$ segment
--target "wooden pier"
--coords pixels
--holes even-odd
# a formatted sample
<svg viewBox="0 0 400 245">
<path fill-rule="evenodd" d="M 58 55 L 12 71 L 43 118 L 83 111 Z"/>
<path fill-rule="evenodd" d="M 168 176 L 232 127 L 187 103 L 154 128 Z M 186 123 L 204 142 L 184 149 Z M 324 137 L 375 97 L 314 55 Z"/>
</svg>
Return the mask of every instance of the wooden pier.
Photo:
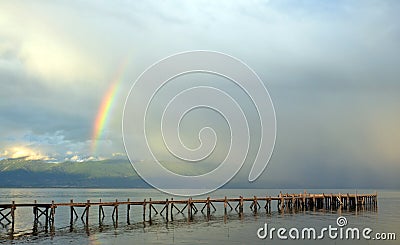
<svg viewBox="0 0 400 245">
<path fill-rule="evenodd" d="M 237 212 L 241 216 L 244 212 L 245 203 L 250 204 L 249 209 L 256 214 L 264 209 L 267 214 L 272 212 L 272 203 L 275 202 L 278 212 L 281 213 L 304 210 L 356 210 L 366 207 L 377 209 L 377 193 L 371 194 L 344 194 L 340 193 L 336 194 L 310 194 L 304 191 L 304 193 L 290 194 L 281 192 L 278 196 L 263 196 L 228 198 L 218 198 L 194 199 L 190 198 L 177 200 L 172 199 L 159 200 L 145 199 L 142 201 L 132 201 L 129 199 L 125 201 L 116 200 L 111 202 L 104 202 L 100 199 L 97 203 L 89 200 L 85 202 L 76 202 L 72 201 L 64 203 L 39 203 L 35 201 L 32 203 L 18 203 L 0 204 L 0 225 L 12 236 L 15 232 L 15 213 L 16 209 L 25 208 L 32 208 L 33 212 L 33 225 L 32 234 L 38 233 L 38 223 L 44 224 L 44 232 L 54 231 L 55 225 L 56 209 L 59 207 L 69 207 L 70 229 L 72 232 L 75 219 L 80 217 L 85 226 L 88 227 L 89 223 L 90 210 L 97 206 L 99 224 L 101 225 L 105 217 L 104 207 L 111 207 L 113 211 L 111 216 L 115 226 L 118 226 L 119 210 L 121 206 L 126 206 L 126 221 L 129 226 L 130 223 L 131 207 L 136 206 L 142 207 L 142 218 L 143 222 L 151 222 L 153 214 L 161 214 L 166 220 L 166 222 L 173 221 L 175 214 L 187 212 L 188 221 L 192 220 L 193 216 L 199 211 L 210 218 L 211 214 L 211 210 L 216 211 L 216 206 L 222 207 L 226 217 L 228 210 Z M 79 210 L 82 215 L 77 215 Z"/>
</svg>

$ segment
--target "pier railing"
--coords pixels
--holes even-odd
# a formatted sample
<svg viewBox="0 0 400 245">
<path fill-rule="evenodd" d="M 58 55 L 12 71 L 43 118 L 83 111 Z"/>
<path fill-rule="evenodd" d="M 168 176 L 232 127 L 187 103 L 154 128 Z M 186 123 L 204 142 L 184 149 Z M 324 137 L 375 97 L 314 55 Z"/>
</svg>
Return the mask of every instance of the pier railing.
<svg viewBox="0 0 400 245">
<path fill-rule="evenodd" d="M 153 214 L 159 214 L 164 216 L 167 222 L 174 220 L 174 214 L 187 212 L 188 221 L 192 219 L 193 215 L 199 211 L 206 214 L 209 219 L 211 213 L 211 209 L 217 210 L 214 204 L 222 202 L 225 216 L 229 210 L 234 210 L 240 215 L 244 213 L 244 203 L 250 203 L 250 210 L 254 213 L 260 212 L 263 208 L 266 213 L 271 213 L 272 202 L 276 202 L 278 213 L 287 212 L 293 210 L 310 210 L 323 209 L 356 210 L 360 207 L 367 207 L 377 208 L 378 196 L 376 192 L 372 194 L 344 194 L 340 193 L 336 194 L 310 194 L 306 192 L 295 194 L 281 193 L 277 196 L 260 196 L 246 197 L 240 196 L 236 198 L 219 198 L 191 199 L 193 198 L 173 200 L 173 198 L 162 200 L 145 199 L 142 201 L 121 201 L 117 200 L 110 202 L 104 202 L 100 199 L 99 201 L 93 202 L 89 200 L 85 202 L 76 202 L 72 201 L 63 203 L 39 203 L 35 201 L 32 203 L 16 203 L 13 201 L 8 204 L 0 204 L 0 223 L 3 228 L 7 229 L 10 235 L 14 234 L 15 230 L 15 210 L 21 208 L 33 208 L 33 233 L 37 232 L 39 222 L 44 219 L 44 224 L 45 232 L 54 231 L 54 224 L 57 207 L 69 207 L 70 211 L 70 222 L 71 230 L 75 219 L 79 217 L 77 209 L 83 208 L 83 212 L 80 216 L 86 227 L 89 225 L 89 214 L 91 208 L 97 207 L 99 223 L 103 222 L 105 215 L 103 207 L 113 207 L 113 211 L 111 216 L 114 222 L 118 223 L 118 210 L 120 206 L 126 206 L 126 215 L 127 223 L 130 224 L 130 214 L 131 206 L 142 206 L 142 222 L 151 221 Z"/>
</svg>

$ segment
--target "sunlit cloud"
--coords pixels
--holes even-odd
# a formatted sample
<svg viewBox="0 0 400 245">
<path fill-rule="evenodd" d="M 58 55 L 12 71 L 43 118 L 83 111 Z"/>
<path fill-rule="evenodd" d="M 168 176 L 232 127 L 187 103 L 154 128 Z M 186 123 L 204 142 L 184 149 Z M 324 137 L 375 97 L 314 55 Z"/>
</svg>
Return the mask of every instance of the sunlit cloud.
<svg viewBox="0 0 400 245">
<path fill-rule="evenodd" d="M 111 154 L 113 155 L 111 156 L 116 157 L 126 157 L 126 153 L 119 152 L 115 152 Z"/>
<path fill-rule="evenodd" d="M 42 35 L 44 36 L 35 37 L 29 40 L 25 40 L 21 47 L 20 58 L 24 63 L 27 69 L 31 74 L 40 76 L 48 80 L 61 82 L 66 81 L 83 81 L 81 80 L 91 81 L 102 78 L 101 77 L 100 71 L 95 68 L 99 66 L 92 60 L 86 56 L 84 51 L 70 45 L 63 40 L 52 37 L 57 40 L 47 40 L 48 35 Z"/>
<path fill-rule="evenodd" d="M 19 4 L 10 4 L 3 3 L 2 8 L 8 10 L 1 13 L 0 20 L 0 54 L 8 53 L 7 59 L 13 61 L 15 66 L 21 65 L 27 74 L 41 78 L 42 80 L 51 84 L 69 82 L 95 82 L 104 77 L 103 69 L 99 69 L 101 66 L 98 59 L 94 57 L 67 32 L 59 22 L 51 21 L 48 15 L 44 15 L 43 10 L 39 10 L 34 7 L 30 10 L 25 5 L 19 6 Z M 26 20 L 28 14 L 30 16 L 28 21 Z"/>
<path fill-rule="evenodd" d="M 68 158 L 68 157 L 64 159 L 64 161 L 68 161 L 77 162 L 81 163 L 91 161 L 99 161 L 106 160 L 106 158 L 100 157 L 88 156 L 84 157 L 86 156 L 73 155 L 72 157 Z"/>
<path fill-rule="evenodd" d="M 17 146 L 6 149 L 2 152 L 0 152 L 0 158 L 11 158 L 9 159 L 23 158 L 26 160 L 43 160 L 47 161 L 49 160 L 53 160 L 53 158 L 43 154 L 39 151 L 22 146 Z"/>
</svg>

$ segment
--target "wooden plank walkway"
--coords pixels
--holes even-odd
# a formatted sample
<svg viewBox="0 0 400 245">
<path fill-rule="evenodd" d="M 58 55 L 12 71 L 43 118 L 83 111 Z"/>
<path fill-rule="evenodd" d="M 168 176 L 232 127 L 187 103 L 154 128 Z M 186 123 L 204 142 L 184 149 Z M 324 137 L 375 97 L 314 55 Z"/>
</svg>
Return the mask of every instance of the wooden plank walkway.
<svg viewBox="0 0 400 245">
<path fill-rule="evenodd" d="M 174 213 L 182 213 L 186 210 L 189 222 L 199 210 L 197 206 L 203 206 L 200 210 L 203 214 L 205 211 L 209 219 L 212 209 L 216 211 L 215 203 L 223 203 L 225 217 L 228 209 L 233 210 L 243 215 L 245 203 L 250 203 L 250 210 L 255 213 L 260 212 L 262 208 L 261 202 L 266 213 L 271 213 L 271 208 L 272 202 L 276 202 L 278 212 L 287 212 L 293 210 L 309 210 L 324 209 L 357 210 L 357 208 L 367 206 L 375 208 L 377 207 L 378 196 L 377 192 L 370 194 L 344 194 L 340 193 L 336 194 L 310 194 L 305 191 L 301 193 L 285 194 L 281 192 L 278 196 L 250 197 L 221 198 L 191 199 L 193 198 L 174 200 L 173 198 L 169 199 L 161 200 L 144 199 L 143 201 L 132 201 L 129 199 L 125 201 L 102 202 L 101 199 L 97 202 L 93 202 L 89 200 L 85 202 L 76 202 L 72 201 L 64 203 L 38 203 L 35 201 L 32 203 L 18 203 L 0 204 L 0 223 L 4 228 L 8 229 L 11 236 L 15 231 L 15 210 L 18 208 L 33 208 L 33 233 L 38 232 L 38 224 L 41 217 L 44 217 L 45 231 L 54 231 L 54 224 L 56 208 L 61 207 L 70 207 L 70 221 L 71 231 L 74 221 L 79 217 L 76 210 L 83 207 L 83 212 L 80 216 L 86 227 L 89 225 L 89 212 L 91 207 L 98 207 L 98 211 L 99 225 L 103 222 L 105 215 L 103 207 L 113 207 L 113 211 L 111 216 L 116 225 L 118 222 L 118 212 L 119 206 L 126 206 L 127 223 L 130 224 L 130 214 L 131 206 L 142 206 L 142 222 L 151 221 L 153 214 L 160 214 L 164 216 L 167 222 L 174 219 Z M 146 211 L 148 215 L 148 219 L 146 219 Z M 156 208 L 161 206 L 161 210 Z"/>
</svg>

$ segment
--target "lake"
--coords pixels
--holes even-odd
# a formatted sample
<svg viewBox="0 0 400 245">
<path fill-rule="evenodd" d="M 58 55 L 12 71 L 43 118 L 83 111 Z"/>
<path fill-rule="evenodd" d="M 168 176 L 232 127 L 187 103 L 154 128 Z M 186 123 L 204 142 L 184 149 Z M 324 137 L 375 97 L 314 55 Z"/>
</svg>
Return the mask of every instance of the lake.
<svg viewBox="0 0 400 245">
<path fill-rule="evenodd" d="M 98 208 L 93 206 L 90 210 L 89 229 L 85 229 L 84 223 L 78 218 L 74 224 L 73 231 L 69 230 L 69 207 L 60 207 L 56 209 L 54 234 L 41 232 L 37 235 L 26 235 L 31 232 L 33 224 L 32 208 L 17 208 L 15 230 L 19 231 L 11 241 L 7 234 L 7 230 L 0 225 L 0 243 L 11 244 L 31 244 L 35 243 L 46 244 L 268 244 L 272 243 L 277 244 L 320 244 L 322 240 L 281 240 L 275 235 L 272 240 L 268 238 L 264 240 L 258 238 L 257 231 L 267 223 L 269 227 L 282 228 L 286 229 L 312 227 L 319 230 L 330 225 L 336 226 L 336 221 L 339 216 L 344 216 L 348 222 L 347 227 L 370 228 L 375 232 L 387 232 L 400 234 L 400 190 L 378 190 L 378 210 L 374 210 L 342 211 L 329 210 L 321 211 L 301 211 L 294 213 L 278 213 L 275 202 L 273 202 L 271 214 L 267 214 L 263 208 L 255 215 L 249 208 L 250 203 L 246 204 L 242 218 L 234 209 L 224 217 L 223 204 L 216 204 L 217 212 L 212 212 L 209 220 L 200 212 L 196 213 L 192 220 L 188 222 L 186 213 L 174 215 L 174 220 L 167 222 L 162 215 L 154 215 L 151 223 L 142 221 L 142 207 L 132 207 L 130 214 L 130 225 L 126 220 L 126 205 L 121 205 L 119 209 L 119 218 L 117 227 L 111 217 L 113 207 L 104 207 L 106 216 L 101 226 L 98 220 Z M 34 199 L 40 202 L 69 202 L 71 198 L 76 202 L 97 201 L 101 198 L 104 201 L 126 200 L 143 201 L 143 199 L 164 200 L 172 197 L 153 189 L 97 189 L 45 188 L 41 189 L 3 188 L 0 192 L 0 203 L 9 203 L 13 200 L 17 203 L 32 203 Z M 218 198 L 242 196 L 246 197 L 271 195 L 278 196 L 279 192 L 298 193 L 305 191 L 296 189 L 220 189 L 207 196 Z M 322 243 L 327 244 L 376 244 L 377 240 L 361 240 L 331 239 L 326 235 Z M 309 189 L 307 193 L 355 193 L 355 190 L 345 190 L 341 189 L 329 190 Z M 376 190 L 357 190 L 358 193 L 372 193 Z M 384 244 L 398 244 L 398 241 L 383 241 Z M 82 214 L 84 208 L 77 208 L 78 214 Z M 181 197 L 174 197 L 174 199 L 188 199 Z M 202 208 L 201 204 L 197 206 L 198 210 Z"/>
</svg>

